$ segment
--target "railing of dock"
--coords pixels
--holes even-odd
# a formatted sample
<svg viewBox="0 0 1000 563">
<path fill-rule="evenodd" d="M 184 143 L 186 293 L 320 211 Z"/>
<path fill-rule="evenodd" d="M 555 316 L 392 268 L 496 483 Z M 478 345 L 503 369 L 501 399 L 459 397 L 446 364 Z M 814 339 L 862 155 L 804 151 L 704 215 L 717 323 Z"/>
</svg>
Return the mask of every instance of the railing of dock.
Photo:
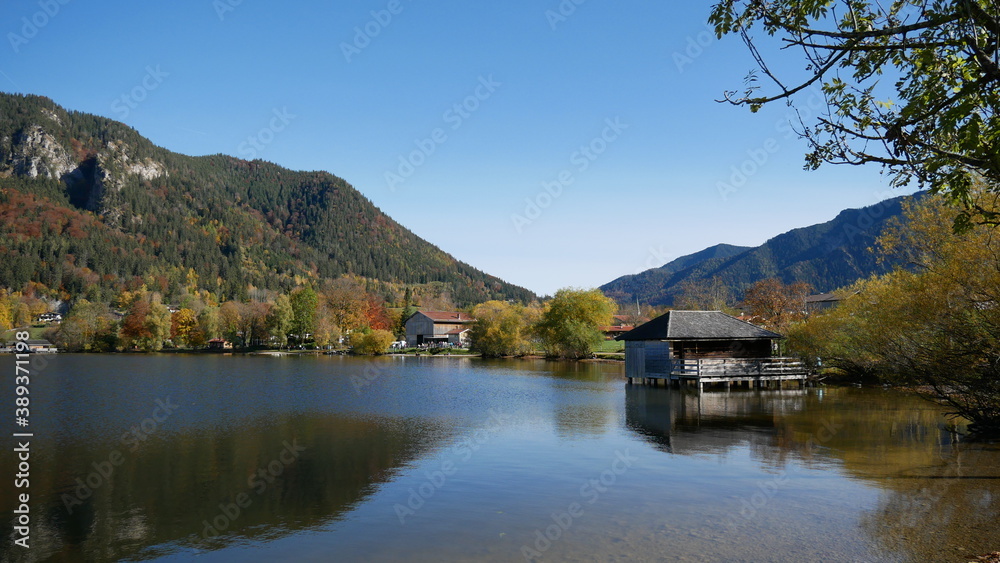
<svg viewBox="0 0 1000 563">
<path fill-rule="evenodd" d="M 769 358 L 712 358 L 671 360 L 671 375 L 682 377 L 701 378 L 707 378 L 789 376 L 801 376 L 807 373 L 805 365 L 798 358 L 778 357 Z"/>
</svg>

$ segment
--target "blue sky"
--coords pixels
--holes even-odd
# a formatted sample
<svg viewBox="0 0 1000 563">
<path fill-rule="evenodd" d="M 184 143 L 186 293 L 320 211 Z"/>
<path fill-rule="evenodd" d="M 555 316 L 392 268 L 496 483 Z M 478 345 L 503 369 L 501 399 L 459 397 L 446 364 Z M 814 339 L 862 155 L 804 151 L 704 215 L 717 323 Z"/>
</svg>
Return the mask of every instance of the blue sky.
<svg viewBox="0 0 1000 563">
<path fill-rule="evenodd" d="M 787 128 L 788 107 L 767 108 L 758 113 L 714 102 L 725 89 L 738 89 L 753 63 L 738 38 L 716 40 L 705 25 L 711 2 L 565 0 L 464 3 L 455 1 L 371 0 L 337 3 L 313 1 L 207 0 L 161 3 L 65 0 L 8 0 L 0 18 L 0 90 L 45 95 L 65 107 L 122 120 L 158 145 L 189 155 L 223 153 L 245 158 L 259 157 L 293 169 L 329 171 L 347 180 L 394 219 L 463 261 L 544 295 L 565 286 L 592 287 L 721 242 L 754 246 L 786 230 L 831 219 L 842 208 L 866 206 L 893 195 L 878 168 L 825 167 L 813 172 L 802 171 L 805 146 Z M 807 94 L 798 103 L 804 112 L 817 107 Z"/>
</svg>

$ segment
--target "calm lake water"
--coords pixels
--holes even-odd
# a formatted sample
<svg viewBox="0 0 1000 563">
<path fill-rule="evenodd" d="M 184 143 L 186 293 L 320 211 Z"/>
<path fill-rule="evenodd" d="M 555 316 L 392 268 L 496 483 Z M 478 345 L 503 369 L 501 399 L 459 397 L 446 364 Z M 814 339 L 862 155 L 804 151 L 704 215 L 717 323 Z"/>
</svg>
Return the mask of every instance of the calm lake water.
<svg viewBox="0 0 1000 563">
<path fill-rule="evenodd" d="M 336 357 L 53 355 L 32 380 L 31 551 L 12 546 L 8 525 L 0 550 L 3 561 L 525 561 L 528 556 L 554 561 L 963 561 L 1000 548 L 1000 447 L 956 443 L 937 408 L 894 391 L 855 388 L 696 393 L 626 386 L 620 364 L 432 358 L 359 359 Z M 9 453 L 0 458 L 0 518 L 13 523 L 15 463 Z M 11 384 L 0 391 L 3 404 L 12 405 Z M 2 360 L 12 374 L 13 357 Z"/>
</svg>

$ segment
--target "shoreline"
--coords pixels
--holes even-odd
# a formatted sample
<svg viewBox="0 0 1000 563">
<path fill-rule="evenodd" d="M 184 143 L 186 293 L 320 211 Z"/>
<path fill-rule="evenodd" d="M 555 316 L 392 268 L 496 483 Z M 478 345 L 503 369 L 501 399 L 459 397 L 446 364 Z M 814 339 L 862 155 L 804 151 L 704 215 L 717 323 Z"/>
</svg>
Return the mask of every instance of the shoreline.
<svg viewBox="0 0 1000 563">
<path fill-rule="evenodd" d="M 118 354 L 137 355 L 164 354 L 219 355 L 278 356 L 289 356 L 310 355 L 314 356 L 327 355 L 362 357 L 407 357 L 430 358 L 472 358 L 495 359 L 512 359 L 566 361 L 574 361 L 590 363 L 624 363 L 624 354 L 620 359 L 616 358 L 601 357 L 609 354 L 596 354 L 597 357 L 573 359 L 548 357 L 540 354 L 530 354 L 523 356 L 504 356 L 497 358 L 484 358 L 479 354 L 466 353 L 460 354 L 448 354 L 444 353 L 434 354 L 428 352 L 410 353 L 390 353 L 374 355 L 356 355 L 344 350 L 294 350 L 237 348 L 220 350 L 216 349 L 177 349 L 173 348 L 149 352 L 136 350 L 124 351 L 86 351 L 68 352 L 64 351 L 52 352 L 33 352 L 33 354 L 46 355 L 80 354 L 91 355 L 114 355 Z"/>
</svg>

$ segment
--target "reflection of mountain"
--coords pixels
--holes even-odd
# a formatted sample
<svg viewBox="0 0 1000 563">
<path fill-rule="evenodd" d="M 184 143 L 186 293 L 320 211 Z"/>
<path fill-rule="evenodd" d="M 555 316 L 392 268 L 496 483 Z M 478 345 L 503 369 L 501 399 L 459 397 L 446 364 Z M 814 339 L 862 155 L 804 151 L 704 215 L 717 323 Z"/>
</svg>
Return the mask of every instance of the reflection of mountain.
<svg viewBox="0 0 1000 563">
<path fill-rule="evenodd" d="M 156 557 L 179 547 L 211 549 L 250 539 L 273 538 L 321 524 L 344 514 L 372 493 L 377 485 L 390 479 L 396 470 L 434 446 L 444 433 L 402 420 L 356 419 L 327 414 L 297 415 L 246 428 L 215 434 L 192 432 L 150 438 L 134 454 L 117 444 L 94 452 L 74 443 L 59 449 L 51 466 L 60 470 L 41 473 L 31 482 L 36 518 L 33 522 L 33 551 L 41 560 L 98 561 Z M 125 459 L 107 480 L 90 477 L 98 486 L 69 511 L 63 503 L 79 486 L 75 478 L 86 479 L 95 469 L 92 463 L 103 463 L 116 445 Z M 0 547 L 0 559 L 13 552 L 8 533 Z M 210 523 L 221 535 L 206 542 L 205 536 L 215 534 L 205 526 Z M 233 505 L 242 493 L 250 503 L 238 508 Z M 289 446 L 305 448 L 294 456 Z"/>
</svg>

